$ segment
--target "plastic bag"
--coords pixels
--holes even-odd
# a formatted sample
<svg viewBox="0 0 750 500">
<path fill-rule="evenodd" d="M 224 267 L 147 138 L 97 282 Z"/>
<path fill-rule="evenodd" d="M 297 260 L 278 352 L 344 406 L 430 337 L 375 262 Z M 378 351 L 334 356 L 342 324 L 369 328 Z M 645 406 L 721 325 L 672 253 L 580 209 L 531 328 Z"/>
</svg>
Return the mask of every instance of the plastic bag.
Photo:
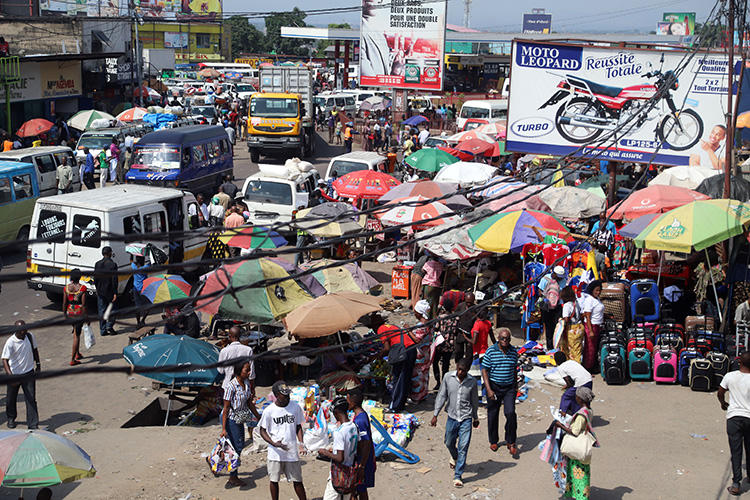
<svg viewBox="0 0 750 500">
<path fill-rule="evenodd" d="M 211 469 L 214 474 L 217 474 L 225 470 L 230 473 L 237 469 L 240 460 L 238 455 L 228 438 L 220 437 L 210 453 L 209 462 Z"/>
<path fill-rule="evenodd" d="M 84 324 L 82 330 L 83 337 L 85 349 L 88 350 L 94 346 L 96 342 L 94 334 L 92 329 L 89 324 Z"/>
<path fill-rule="evenodd" d="M 326 429 L 313 428 L 305 430 L 303 438 L 303 442 L 306 449 L 311 452 L 315 452 L 321 449 L 327 448 L 330 444 L 329 437 Z"/>
</svg>

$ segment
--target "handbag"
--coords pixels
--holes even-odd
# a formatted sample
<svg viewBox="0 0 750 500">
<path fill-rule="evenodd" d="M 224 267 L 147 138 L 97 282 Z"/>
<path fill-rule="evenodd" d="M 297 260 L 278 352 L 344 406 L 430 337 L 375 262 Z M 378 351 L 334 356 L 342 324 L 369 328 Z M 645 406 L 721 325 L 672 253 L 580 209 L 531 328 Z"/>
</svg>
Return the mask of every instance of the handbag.
<svg viewBox="0 0 750 500">
<path fill-rule="evenodd" d="M 388 355 L 388 363 L 392 365 L 400 363 L 406 360 L 407 356 L 406 348 L 403 343 L 404 341 L 403 330 L 401 330 L 400 337 L 400 343 L 391 345 Z"/>
<path fill-rule="evenodd" d="M 348 466 L 331 461 L 331 484 L 336 492 L 343 495 L 353 493 L 359 483 L 359 475 L 356 465 Z"/>
<path fill-rule="evenodd" d="M 593 448 L 596 442 L 596 439 L 589 430 L 587 424 L 587 428 L 577 436 L 570 434 L 566 434 L 563 438 L 560 450 L 562 454 L 568 457 L 579 461 L 583 463 L 589 463 L 591 459 Z"/>
</svg>

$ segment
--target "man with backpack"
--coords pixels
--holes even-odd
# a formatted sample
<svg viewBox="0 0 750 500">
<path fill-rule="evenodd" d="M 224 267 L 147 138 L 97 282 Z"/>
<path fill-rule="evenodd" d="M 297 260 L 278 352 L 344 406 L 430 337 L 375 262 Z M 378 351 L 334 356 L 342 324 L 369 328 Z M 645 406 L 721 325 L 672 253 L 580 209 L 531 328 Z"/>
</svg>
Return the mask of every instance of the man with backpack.
<svg viewBox="0 0 750 500">
<path fill-rule="evenodd" d="M 722 410 L 726 410 L 726 426 L 731 454 L 732 476 L 732 484 L 726 489 L 733 497 L 741 494 L 740 484 L 742 477 L 743 443 L 745 448 L 745 453 L 750 453 L 747 442 L 750 442 L 750 352 L 745 352 L 741 355 L 739 370 L 729 372 L 723 377 L 717 394 Z M 726 402 L 725 397 L 729 392 L 729 403 Z M 750 462 L 748 465 L 748 477 L 750 477 Z"/>
<path fill-rule="evenodd" d="M 333 443 L 332 450 L 322 449 L 318 452 L 320 457 L 331 460 L 331 471 L 322 500 L 350 500 L 352 492 L 356 490 L 358 470 L 355 466 L 355 459 L 357 455 L 358 431 L 356 425 L 350 421 L 348 416 L 349 404 L 346 398 L 338 395 L 332 402 L 331 406 L 335 419 L 339 423 L 339 427 L 333 431 Z"/>
</svg>

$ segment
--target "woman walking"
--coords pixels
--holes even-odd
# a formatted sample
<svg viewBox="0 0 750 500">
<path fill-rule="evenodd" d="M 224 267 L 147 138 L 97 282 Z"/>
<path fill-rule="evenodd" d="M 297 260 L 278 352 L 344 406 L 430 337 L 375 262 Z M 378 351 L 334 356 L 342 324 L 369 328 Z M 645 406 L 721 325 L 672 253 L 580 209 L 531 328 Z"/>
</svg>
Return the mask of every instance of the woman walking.
<svg viewBox="0 0 750 500">
<path fill-rule="evenodd" d="M 222 429 L 221 437 L 228 438 L 239 457 L 244 446 L 244 427 L 248 419 L 247 411 L 251 412 L 260 421 L 260 415 L 252 400 L 252 388 L 248 378 L 251 372 L 251 366 L 249 361 L 243 361 L 233 366 L 235 375 L 229 384 L 224 394 L 224 403 L 221 415 Z M 226 487 L 245 486 L 246 482 L 238 478 L 238 468 L 235 468 L 230 474 Z"/>
<path fill-rule="evenodd" d="M 140 293 L 143 287 L 143 281 L 147 278 L 147 274 L 143 270 L 147 267 L 145 264 L 145 256 L 138 255 L 133 257 L 133 261 L 131 263 L 131 268 L 133 271 L 133 283 L 132 294 L 134 304 L 137 308 L 135 315 L 137 324 L 136 329 L 142 328 L 145 324 L 148 313 L 148 309 L 144 309 L 151 303 Z"/>
<path fill-rule="evenodd" d="M 585 336 L 583 360 L 583 366 L 590 372 L 594 372 L 597 366 L 597 352 L 599 344 L 600 333 L 604 322 L 604 305 L 599 299 L 602 289 L 602 283 L 599 279 L 590 283 L 587 288 L 586 293 L 582 295 L 581 306 L 584 321 L 585 331 Z"/>
<path fill-rule="evenodd" d="M 594 433 L 592 423 L 593 416 L 590 407 L 594 395 L 591 389 L 581 386 L 576 391 L 576 401 L 581 407 L 573 416 L 569 426 L 565 425 L 558 421 L 554 421 L 554 426 L 562 430 L 567 435 L 576 437 L 584 433 L 590 433 L 595 442 L 594 447 L 599 446 Z M 566 469 L 567 477 L 565 497 L 577 500 L 588 500 L 590 496 L 590 483 L 591 479 L 590 460 L 583 461 L 567 457 Z"/>
<path fill-rule="evenodd" d="M 565 323 L 565 329 L 560 342 L 559 349 L 563 351 L 568 358 L 580 363 L 582 359 L 584 330 L 580 307 L 576 298 L 576 294 L 572 287 L 566 286 L 560 293 L 560 298 L 563 302 L 562 317 Z"/>
<path fill-rule="evenodd" d="M 411 394 L 410 397 L 413 402 L 419 402 L 426 398 L 429 390 L 429 377 L 431 364 L 431 336 L 429 327 L 423 327 L 424 322 L 429 320 L 430 316 L 430 304 L 425 300 L 420 300 L 414 307 L 414 313 L 418 323 L 412 333 L 417 345 L 416 348 L 417 355 L 412 374 Z"/>
<path fill-rule="evenodd" d="M 85 302 L 87 287 L 79 282 L 82 276 L 80 269 L 73 269 L 70 274 L 70 282 L 64 287 L 63 302 L 63 312 L 66 318 L 73 320 L 72 327 L 72 332 L 74 336 L 70 366 L 78 365 L 83 357 L 80 352 L 80 339 L 86 313 L 86 306 Z"/>
</svg>

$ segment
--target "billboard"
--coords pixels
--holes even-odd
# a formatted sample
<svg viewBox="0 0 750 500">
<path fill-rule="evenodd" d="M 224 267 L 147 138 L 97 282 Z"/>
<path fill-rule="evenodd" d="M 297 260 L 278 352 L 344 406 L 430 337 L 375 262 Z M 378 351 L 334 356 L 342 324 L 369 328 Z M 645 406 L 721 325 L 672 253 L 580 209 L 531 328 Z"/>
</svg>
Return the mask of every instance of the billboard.
<svg viewBox="0 0 750 500">
<path fill-rule="evenodd" d="M 188 32 L 164 32 L 164 48 L 173 48 L 177 49 L 188 48 Z"/>
<path fill-rule="evenodd" d="M 671 165 L 699 165 L 717 168 L 716 157 L 722 158 L 726 140 L 725 131 L 715 129 L 725 122 L 723 107 L 727 91 L 727 57 L 721 54 L 698 53 L 689 62 L 676 84 L 670 85 L 672 72 L 682 63 L 684 52 L 673 49 L 660 51 L 614 48 L 515 40 L 513 46 L 506 149 L 521 152 L 557 155 L 564 155 L 578 151 L 578 155 L 603 159 Z M 591 144 L 598 139 L 609 137 L 612 130 L 620 130 L 616 141 L 608 140 L 603 144 Z M 654 96 L 659 96 L 653 107 L 645 105 Z M 685 106 L 677 116 L 669 110 L 680 107 Z"/>
<path fill-rule="evenodd" d="M 524 14 L 523 17 L 522 31 L 524 34 L 533 33 L 547 34 L 551 33 L 551 26 L 552 14 L 539 14 L 533 13 L 531 14 Z"/>
<path fill-rule="evenodd" d="M 140 15 L 146 18 L 157 18 L 174 19 L 181 9 L 181 0 L 141 0 L 138 9 Z"/>
<path fill-rule="evenodd" d="M 365 86 L 429 90 L 437 91 L 442 90 L 447 0 L 409 0 L 408 2 L 387 0 L 362 0 L 362 13 L 360 33 L 360 85 Z"/>
<path fill-rule="evenodd" d="M 180 18 L 198 18 L 203 19 L 220 17 L 222 13 L 222 5 L 221 0 L 181 0 L 182 4 Z"/>
<path fill-rule="evenodd" d="M 695 34 L 695 12 L 671 12 L 663 14 L 662 22 L 657 24 L 657 34 L 673 35 L 686 36 Z M 667 27 L 662 23 L 668 23 Z"/>
<path fill-rule="evenodd" d="M 75 15 L 87 12 L 87 0 L 40 0 L 39 7 L 41 11 L 56 12 L 65 13 L 69 15 Z"/>
</svg>

